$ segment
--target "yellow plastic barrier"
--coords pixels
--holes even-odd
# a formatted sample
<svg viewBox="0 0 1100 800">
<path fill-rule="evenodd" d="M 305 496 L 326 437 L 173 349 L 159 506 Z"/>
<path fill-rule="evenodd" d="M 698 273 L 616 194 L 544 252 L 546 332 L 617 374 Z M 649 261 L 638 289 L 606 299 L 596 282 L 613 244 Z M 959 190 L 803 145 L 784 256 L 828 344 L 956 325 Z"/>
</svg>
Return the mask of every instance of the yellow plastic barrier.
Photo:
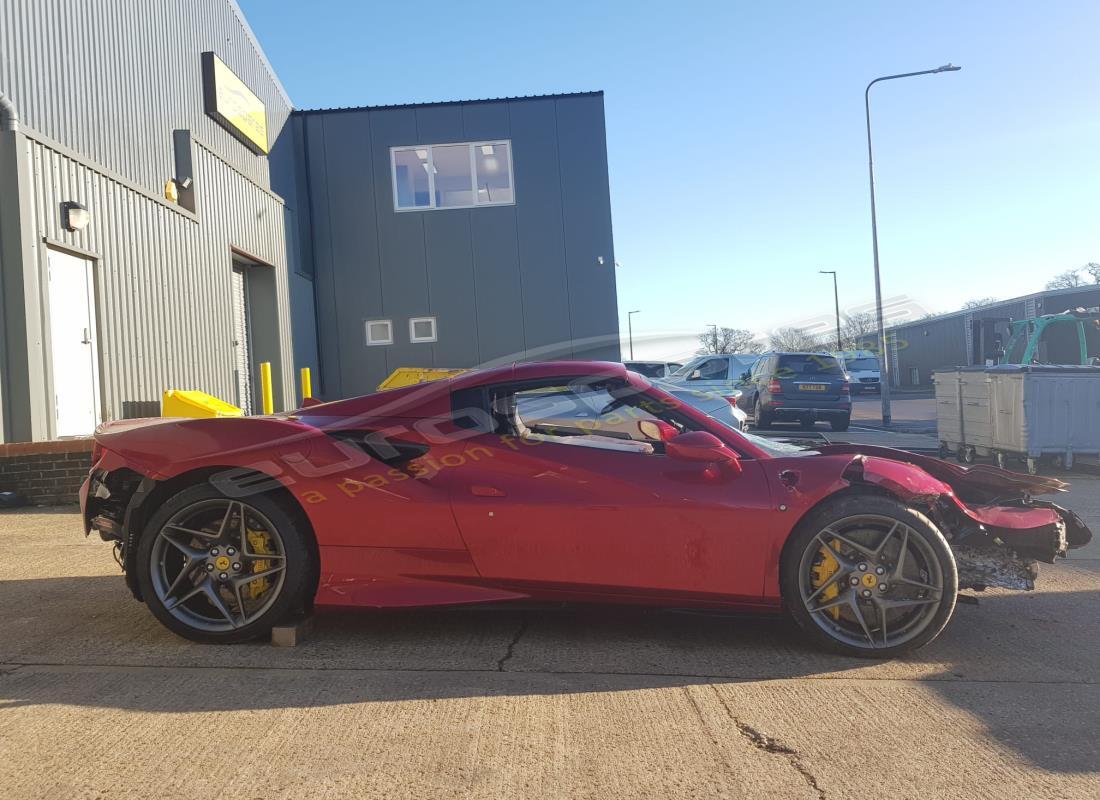
<svg viewBox="0 0 1100 800">
<path fill-rule="evenodd" d="M 418 368 L 402 367 L 394 370 L 383 382 L 378 385 L 378 390 L 390 389 L 434 381 L 453 377 L 468 370 L 465 369 L 429 368 Z"/>
<path fill-rule="evenodd" d="M 312 398 L 312 392 L 311 371 L 309 367 L 301 367 L 300 372 L 301 392 L 303 401 Z"/>
<path fill-rule="evenodd" d="M 236 417 L 243 416 L 243 410 L 204 392 L 192 390 L 168 390 L 163 393 L 162 404 L 162 417 L 169 417 L 212 418 L 217 417 Z"/>
<path fill-rule="evenodd" d="M 263 362 L 260 364 L 262 396 L 263 414 L 269 415 L 274 413 L 273 391 L 271 367 L 271 362 Z"/>
</svg>

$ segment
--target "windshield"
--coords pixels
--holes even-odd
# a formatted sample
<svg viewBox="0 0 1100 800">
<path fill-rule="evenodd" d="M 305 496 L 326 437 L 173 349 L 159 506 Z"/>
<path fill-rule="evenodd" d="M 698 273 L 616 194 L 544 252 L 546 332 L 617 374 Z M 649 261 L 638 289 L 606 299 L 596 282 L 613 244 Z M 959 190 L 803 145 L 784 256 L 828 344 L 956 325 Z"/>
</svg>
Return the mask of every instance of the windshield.
<svg viewBox="0 0 1100 800">
<path fill-rule="evenodd" d="M 856 371 L 876 371 L 880 369 L 877 358 L 869 357 L 847 359 L 845 363 L 848 369 Z"/>
<path fill-rule="evenodd" d="M 702 359 L 695 359 L 680 367 L 671 374 L 674 376 L 684 376 L 688 375 L 701 363 Z"/>
<path fill-rule="evenodd" d="M 630 370 L 646 377 L 662 377 L 665 373 L 665 366 L 663 362 L 628 362 L 624 365 Z"/>
<path fill-rule="evenodd" d="M 835 357 L 821 354 L 807 354 L 805 355 L 784 355 L 779 358 L 777 373 L 781 376 L 804 375 L 832 375 L 839 376 L 844 373 Z"/>
</svg>

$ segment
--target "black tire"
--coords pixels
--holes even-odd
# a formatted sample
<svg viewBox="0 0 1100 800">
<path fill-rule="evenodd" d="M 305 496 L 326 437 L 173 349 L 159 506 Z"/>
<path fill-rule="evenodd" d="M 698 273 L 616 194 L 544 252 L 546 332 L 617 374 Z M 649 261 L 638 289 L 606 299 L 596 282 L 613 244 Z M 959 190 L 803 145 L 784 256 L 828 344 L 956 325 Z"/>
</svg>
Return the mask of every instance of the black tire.
<svg viewBox="0 0 1100 800">
<path fill-rule="evenodd" d="M 850 425 L 850 417 L 847 417 L 842 420 L 833 420 L 830 422 L 831 430 L 838 432 L 843 432 L 848 430 Z"/>
<path fill-rule="evenodd" d="M 757 398 L 754 407 L 754 424 L 757 429 L 769 429 L 771 426 L 771 419 L 763 411 L 759 398 Z"/>
<path fill-rule="evenodd" d="M 935 639 L 947 624 L 954 611 L 958 589 L 958 574 L 954 557 L 944 536 L 925 515 L 888 496 L 866 492 L 855 492 L 836 497 L 821 504 L 800 521 L 785 545 L 780 564 L 780 583 L 785 607 L 808 638 L 819 646 L 847 655 L 870 658 L 891 658 L 921 647 Z M 803 600 L 804 580 L 809 581 L 812 576 L 801 574 L 808 560 L 821 550 L 820 534 L 861 518 L 900 523 L 908 553 L 913 547 L 918 552 L 907 557 L 907 569 L 911 570 L 926 562 L 929 572 L 943 580 L 937 598 L 929 591 L 930 599 L 920 601 L 920 626 L 913 625 L 911 637 L 895 644 L 873 644 L 875 626 L 860 645 L 850 638 L 859 635 L 852 622 L 835 618 L 831 623 L 827 617 L 832 612 L 810 611 L 806 604 L 818 602 L 812 597 Z M 850 591 L 858 604 L 878 602 L 855 597 L 863 586 L 850 588 L 845 575 L 862 576 L 870 573 L 854 571 L 847 573 L 838 564 L 836 581 L 838 602 L 845 602 L 839 594 Z M 888 575 L 883 581 L 895 580 L 895 575 Z M 882 599 L 891 600 L 892 594 L 883 594 Z M 898 581 L 898 585 L 890 588 L 893 593 L 903 581 Z M 902 542 L 898 538 L 897 543 L 900 552 Z"/>
<path fill-rule="evenodd" d="M 274 597 L 263 601 L 267 608 L 254 619 L 247 619 L 247 614 L 242 615 L 247 622 L 228 630 L 206 630 L 191 625 L 174 615 L 160 597 L 154 573 L 153 555 L 156 543 L 166 524 L 190 508 L 213 501 L 236 502 L 236 498 L 228 498 L 210 483 L 203 483 L 183 490 L 166 501 L 149 519 L 139 540 L 136 560 L 137 580 L 146 604 L 161 623 L 181 637 L 204 643 L 238 643 L 269 635 L 272 628 L 290 615 L 303 609 L 311 599 L 307 595 L 312 587 L 315 567 L 310 535 L 301 522 L 270 495 L 259 494 L 240 500 L 249 517 L 261 516 L 273 525 L 280 541 L 284 568 Z M 279 563 L 243 551 L 235 558 L 243 563 L 250 559 L 271 565 Z M 201 576 L 201 569 L 196 568 L 194 573 Z M 246 570 L 242 579 L 250 574 Z"/>
</svg>

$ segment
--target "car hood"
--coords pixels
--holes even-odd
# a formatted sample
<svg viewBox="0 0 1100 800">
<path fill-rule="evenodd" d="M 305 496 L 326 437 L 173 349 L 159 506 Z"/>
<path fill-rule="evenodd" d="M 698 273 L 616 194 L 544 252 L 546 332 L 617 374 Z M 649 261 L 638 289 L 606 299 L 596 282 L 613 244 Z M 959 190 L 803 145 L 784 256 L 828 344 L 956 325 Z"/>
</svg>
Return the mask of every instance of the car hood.
<svg viewBox="0 0 1100 800">
<path fill-rule="evenodd" d="M 885 459 L 912 464 L 937 479 L 947 484 L 962 497 L 981 500 L 1017 498 L 1026 495 L 1041 495 L 1068 491 L 1069 484 L 1056 478 L 1029 475 L 1013 472 L 989 465 L 977 465 L 966 467 L 933 457 L 881 446 L 849 444 L 832 444 L 813 448 L 821 456 L 850 454 Z"/>
</svg>

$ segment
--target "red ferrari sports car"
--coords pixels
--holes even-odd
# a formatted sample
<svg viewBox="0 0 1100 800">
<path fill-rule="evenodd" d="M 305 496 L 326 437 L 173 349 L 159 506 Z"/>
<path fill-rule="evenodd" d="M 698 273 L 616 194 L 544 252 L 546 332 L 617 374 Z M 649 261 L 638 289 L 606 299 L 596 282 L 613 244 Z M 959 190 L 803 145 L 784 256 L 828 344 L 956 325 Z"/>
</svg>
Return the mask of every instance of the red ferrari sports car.
<svg viewBox="0 0 1100 800">
<path fill-rule="evenodd" d="M 1032 496 L 1065 490 L 1064 482 L 981 466 L 970 468 L 887 448 L 833 445 L 807 450 L 743 434 L 680 402 L 617 363 L 558 362 L 515 365 L 258 418 L 130 420 L 102 425 L 81 499 L 86 528 L 113 542 L 130 590 L 173 632 L 205 642 L 235 642 L 263 635 L 289 615 L 315 607 L 392 607 L 542 600 L 788 611 L 812 640 L 849 654 L 889 656 L 929 643 L 949 622 L 960 588 L 1033 589 L 1037 560 L 1050 562 L 1092 537 L 1076 514 Z"/>
</svg>

